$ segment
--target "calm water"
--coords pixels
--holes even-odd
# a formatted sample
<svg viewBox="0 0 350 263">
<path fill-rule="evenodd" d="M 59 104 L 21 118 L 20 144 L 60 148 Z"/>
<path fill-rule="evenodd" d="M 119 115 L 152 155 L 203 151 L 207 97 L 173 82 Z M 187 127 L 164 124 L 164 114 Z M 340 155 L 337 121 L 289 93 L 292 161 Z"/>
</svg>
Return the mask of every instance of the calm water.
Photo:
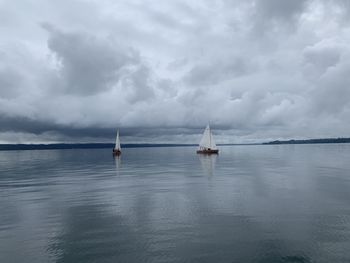
<svg viewBox="0 0 350 263">
<path fill-rule="evenodd" d="M 162 262 L 323 262 L 350 262 L 350 145 L 337 145 L 234 146 L 222 148 L 219 156 L 197 156 L 193 147 L 168 148 L 124 149 L 123 154 L 119 159 L 113 159 L 110 149 L 78 150 L 18 151 L 0 152 L 0 262 Z"/>
</svg>

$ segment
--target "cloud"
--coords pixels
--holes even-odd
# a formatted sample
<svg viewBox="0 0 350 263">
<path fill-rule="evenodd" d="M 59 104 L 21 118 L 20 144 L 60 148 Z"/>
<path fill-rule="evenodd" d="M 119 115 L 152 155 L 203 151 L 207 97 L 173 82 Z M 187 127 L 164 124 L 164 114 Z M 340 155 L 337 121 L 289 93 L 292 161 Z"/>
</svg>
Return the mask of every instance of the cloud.
<svg viewBox="0 0 350 263">
<path fill-rule="evenodd" d="M 63 89 L 63 92 L 79 95 L 91 95 L 111 89 L 119 80 L 124 69 L 125 71 L 128 67 L 139 63 L 139 57 L 137 53 L 130 48 L 121 47 L 112 39 L 102 39 L 83 33 L 69 33 L 61 31 L 48 24 L 43 24 L 43 26 L 50 34 L 48 42 L 48 46 L 55 55 L 57 60 L 58 68 L 58 78 L 57 80 Z"/>
<path fill-rule="evenodd" d="M 256 11 L 257 15 L 265 19 L 269 19 L 288 20 L 292 19 L 296 16 L 301 14 L 306 5 L 309 0 L 301 0 L 287 1 L 271 0 L 267 0 L 261 1 L 257 0 L 255 1 Z"/>
<path fill-rule="evenodd" d="M 130 103 L 135 103 L 135 102 L 147 100 L 154 97 L 154 94 L 152 86 L 154 85 L 152 82 L 150 74 L 150 69 L 145 66 L 146 65 L 142 65 L 138 67 L 132 73 L 124 77 L 122 82 L 121 84 L 124 88 L 128 90 L 127 99 Z"/>
<path fill-rule="evenodd" d="M 317 109 L 321 113 L 331 114 L 336 118 L 338 114 L 344 111 L 349 111 L 350 107 L 350 91 L 348 85 L 347 77 L 350 73 L 350 63 L 346 62 L 328 70 L 321 78 L 316 92 L 315 90 L 316 97 Z"/>
<path fill-rule="evenodd" d="M 14 70 L 10 68 L 3 68 L 5 69 L 0 69 L 0 97 L 7 98 L 14 98 L 18 96 L 20 86 L 24 84 L 21 83 L 21 78 L 22 78 L 19 73 Z"/>
<path fill-rule="evenodd" d="M 237 77 L 245 74 L 249 74 L 250 70 L 249 69 L 250 65 L 247 59 L 237 58 L 232 57 L 230 60 L 224 59 L 220 61 L 210 61 L 195 65 L 188 73 L 185 77 L 185 81 L 190 85 L 195 85 L 193 86 L 202 85 L 206 85 L 217 84 L 218 82 L 232 78 L 237 78 Z"/>
<path fill-rule="evenodd" d="M 316 71 L 317 74 L 322 74 L 326 72 L 330 67 L 334 67 L 339 62 L 340 58 L 340 52 L 339 47 L 336 46 L 338 45 L 328 45 L 325 43 L 321 42 L 313 46 L 305 48 L 304 53 L 304 59 L 306 64 Z"/>
<path fill-rule="evenodd" d="M 17 137 L 24 141 L 80 141 L 97 141 L 112 140 L 117 126 L 124 132 L 124 139 L 131 141 L 196 142 L 202 129 L 208 122 L 212 124 L 220 142 L 262 141 L 270 139 L 345 136 L 350 132 L 350 126 L 347 121 L 350 110 L 347 82 L 350 67 L 348 41 L 350 34 L 350 25 L 347 21 L 348 5 L 346 1 L 336 0 L 303 0 L 287 1 L 269 0 L 199 1 L 156 2 L 152 0 L 112 1 L 64 1 L 28 0 L 28 9 L 20 9 L 14 1 L 5 0 L 1 4 L 9 15 L 2 16 L 0 51 L 0 141 L 17 141 Z"/>
</svg>

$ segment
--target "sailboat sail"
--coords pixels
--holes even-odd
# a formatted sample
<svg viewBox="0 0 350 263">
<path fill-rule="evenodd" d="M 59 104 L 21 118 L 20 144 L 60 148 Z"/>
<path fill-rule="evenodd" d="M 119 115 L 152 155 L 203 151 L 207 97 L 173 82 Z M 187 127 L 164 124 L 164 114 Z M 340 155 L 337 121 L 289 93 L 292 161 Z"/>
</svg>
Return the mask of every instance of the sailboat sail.
<svg viewBox="0 0 350 263">
<path fill-rule="evenodd" d="M 117 133 L 115 145 L 115 149 L 117 150 L 121 150 L 120 142 L 119 135 L 119 131 L 118 129 Z"/>
<path fill-rule="evenodd" d="M 217 149 L 217 147 L 216 145 L 210 129 L 210 127 L 208 124 L 205 130 L 199 145 L 201 147 L 199 148 L 208 149 L 213 149 L 213 150 Z"/>
</svg>

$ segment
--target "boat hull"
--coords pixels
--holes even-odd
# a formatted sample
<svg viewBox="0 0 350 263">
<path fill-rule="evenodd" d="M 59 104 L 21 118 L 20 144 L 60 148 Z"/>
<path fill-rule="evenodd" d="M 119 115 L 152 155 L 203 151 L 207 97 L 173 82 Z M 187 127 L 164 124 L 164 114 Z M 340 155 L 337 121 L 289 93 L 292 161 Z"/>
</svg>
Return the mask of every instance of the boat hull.
<svg viewBox="0 0 350 263">
<path fill-rule="evenodd" d="M 121 155 L 121 151 L 119 150 L 113 149 L 113 155 L 117 156 Z"/>
<path fill-rule="evenodd" d="M 197 150 L 197 154 L 218 154 L 219 152 L 219 150 L 217 149 L 204 149 L 202 150 Z"/>
</svg>

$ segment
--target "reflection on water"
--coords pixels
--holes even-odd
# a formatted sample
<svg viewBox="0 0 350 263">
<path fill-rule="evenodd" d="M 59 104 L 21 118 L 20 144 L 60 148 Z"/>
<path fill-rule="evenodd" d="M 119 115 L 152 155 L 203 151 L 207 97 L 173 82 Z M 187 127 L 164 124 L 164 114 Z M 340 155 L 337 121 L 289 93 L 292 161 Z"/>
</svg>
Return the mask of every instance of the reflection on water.
<svg viewBox="0 0 350 263">
<path fill-rule="evenodd" d="M 121 168 L 121 156 L 119 155 L 113 155 L 113 156 L 115 163 L 115 167 L 116 175 L 119 176 Z"/>
<path fill-rule="evenodd" d="M 210 177 L 213 176 L 214 173 L 216 160 L 217 156 L 216 154 L 208 155 L 198 154 L 200 160 L 203 171 L 206 174 Z"/>
<path fill-rule="evenodd" d="M 283 146 L 244 146 L 222 147 L 219 155 L 204 156 L 195 154 L 195 147 L 126 149 L 119 158 L 112 158 L 109 149 L 78 150 L 28 151 L 0 152 L 0 262 L 267 262 L 350 262 L 350 196 L 349 192 L 350 182 L 350 145 L 287 145 Z"/>
<path fill-rule="evenodd" d="M 124 259 L 124 262 L 141 262 L 143 256 L 145 256 L 143 247 L 136 233 L 128 225 L 125 218 L 116 214 L 112 214 L 105 211 L 104 205 L 97 205 L 81 204 L 79 205 L 70 207 L 66 212 L 66 217 L 63 219 L 64 227 L 63 231 L 49 241 L 48 248 L 48 252 L 55 256 L 55 262 L 98 262 L 102 259 L 105 261 L 116 259 L 120 260 Z M 125 255 L 118 257 L 119 253 Z M 139 254 L 133 253 L 138 251 Z"/>
</svg>

